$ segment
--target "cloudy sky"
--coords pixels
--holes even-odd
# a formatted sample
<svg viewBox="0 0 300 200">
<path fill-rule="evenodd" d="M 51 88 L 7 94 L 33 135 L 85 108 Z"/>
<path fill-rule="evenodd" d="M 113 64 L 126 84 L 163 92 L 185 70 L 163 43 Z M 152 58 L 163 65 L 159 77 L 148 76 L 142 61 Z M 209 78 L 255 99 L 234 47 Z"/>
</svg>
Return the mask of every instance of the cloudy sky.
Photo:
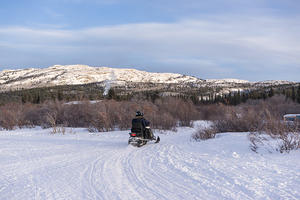
<svg viewBox="0 0 300 200">
<path fill-rule="evenodd" d="M 1 0 L 0 5 L 0 70 L 34 67 L 46 67 L 56 64 L 85 64 L 93 66 L 104 66 L 126 68 L 134 68 L 154 72 L 173 72 L 196 76 L 203 79 L 212 78 L 238 78 L 252 81 L 276 79 L 283 80 L 300 81 L 300 0 L 212 0 L 208 1 L 194 0 Z"/>
</svg>

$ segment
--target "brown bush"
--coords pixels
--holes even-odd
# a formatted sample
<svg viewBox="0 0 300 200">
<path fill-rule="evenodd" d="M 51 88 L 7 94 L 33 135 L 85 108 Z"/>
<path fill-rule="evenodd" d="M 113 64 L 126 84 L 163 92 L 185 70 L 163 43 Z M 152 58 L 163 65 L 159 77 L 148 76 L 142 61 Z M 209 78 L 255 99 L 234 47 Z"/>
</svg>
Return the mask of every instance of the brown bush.
<svg viewBox="0 0 300 200">
<path fill-rule="evenodd" d="M 151 121 L 152 128 L 167 130 L 174 129 L 178 126 L 192 126 L 193 120 L 203 119 L 204 120 L 213 120 L 215 123 L 215 129 L 219 132 L 239 132 L 244 131 L 251 132 L 265 130 L 271 130 L 268 132 L 279 132 L 271 129 L 278 126 L 272 124 L 272 120 L 281 120 L 282 116 L 290 111 L 296 112 L 300 112 L 300 106 L 280 96 L 276 96 L 265 101 L 261 100 L 252 100 L 238 106 L 227 106 L 220 104 L 195 106 L 191 101 L 170 97 L 157 99 L 155 102 L 136 100 L 137 101 L 124 101 L 104 100 L 100 102 L 92 104 L 88 101 L 83 101 L 77 104 L 67 104 L 57 101 L 51 102 L 47 102 L 38 105 L 34 104 L 7 104 L 0 107 L 0 127 L 7 129 L 12 129 L 18 126 L 41 126 L 46 128 L 55 126 L 84 127 L 88 127 L 92 130 L 97 131 L 106 131 L 113 130 L 117 128 L 123 130 L 131 128 L 131 121 L 134 116 L 135 111 L 139 110 L 145 113 L 145 118 Z M 53 118 L 50 121 L 49 115 Z"/>
<path fill-rule="evenodd" d="M 8 104 L 0 109 L 0 127 L 5 128 L 3 129 L 11 130 L 18 126 L 20 127 L 24 125 L 23 116 L 23 106 L 19 104 L 13 103 L 9 104 Z"/>
<path fill-rule="evenodd" d="M 169 97 L 165 97 L 167 98 L 158 99 L 155 103 L 158 107 L 161 113 L 162 112 L 170 113 L 171 116 L 178 121 L 180 127 L 181 126 L 187 126 L 192 127 L 193 123 L 192 124 L 193 120 L 198 119 L 197 117 L 199 116 L 198 113 L 196 106 L 189 100 L 184 100 L 177 98 Z"/>
<path fill-rule="evenodd" d="M 211 127 L 211 128 L 204 129 L 202 128 L 198 128 L 194 134 L 193 132 L 192 138 L 197 141 L 201 140 L 205 140 L 215 138 L 217 133 L 218 133 L 218 131 L 215 127 Z"/>
<path fill-rule="evenodd" d="M 300 112 L 300 106 L 288 100 L 281 96 L 276 96 L 265 101 L 256 101 L 254 105 L 253 105 L 257 111 L 256 119 L 259 119 L 259 126 L 253 126 L 255 123 L 251 123 L 254 128 L 250 129 L 251 133 L 250 133 L 249 137 L 251 144 L 251 150 L 256 151 L 259 146 L 269 142 L 269 138 L 277 140 L 277 145 L 276 150 L 282 153 L 284 152 L 288 152 L 292 150 L 300 148 L 300 128 L 299 123 L 287 123 L 282 120 L 283 115 L 287 113 L 296 113 Z"/>
<path fill-rule="evenodd" d="M 268 146 L 265 144 L 269 142 L 269 138 L 272 138 L 273 140 L 277 140 L 277 145 L 274 150 L 281 152 L 282 153 L 287 152 L 287 153 L 291 151 L 291 150 L 295 150 L 300 148 L 300 129 L 298 124 L 286 124 L 286 123 L 276 119 L 271 119 L 273 120 L 268 120 L 263 129 L 257 132 L 251 132 L 249 135 L 250 143 L 251 141 L 250 147 L 253 151 L 257 152 L 257 149 L 261 146 Z"/>
<path fill-rule="evenodd" d="M 300 148 L 300 134 L 298 129 L 297 131 L 291 132 L 286 132 L 286 133 L 279 136 L 280 140 L 282 141 L 277 149 L 277 151 L 280 151 L 281 153 L 286 152 L 290 152 L 291 150 L 295 150 Z"/>
<path fill-rule="evenodd" d="M 197 117 L 203 120 L 210 120 L 214 121 L 216 120 L 220 120 L 224 118 L 226 114 L 226 108 L 228 107 L 223 104 L 214 104 L 210 105 L 201 105 L 197 107 L 198 113 L 201 114 Z"/>
<path fill-rule="evenodd" d="M 157 113 L 156 112 L 155 117 L 153 120 L 153 125 L 152 127 L 156 129 L 165 130 L 176 130 L 176 127 L 177 121 L 171 114 L 167 113 Z"/>
<path fill-rule="evenodd" d="M 200 108 L 202 112 L 202 116 L 207 117 L 214 120 L 212 128 L 207 130 L 198 130 L 193 136 L 194 139 L 199 140 L 212 137 L 214 132 L 220 133 L 225 132 L 250 132 L 249 139 L 251 143 L 250 148 L 255 152 L 259 146 L 269 142 L 269 138 L 277 139 L 278 143 L 276 150 L 282 152 L 288 152 L 291 150 L 300 148 L 300 127 L 299 123 L 294 123 L 288 124 L 282 121 L 283 115 L 289 113 L 300 113 L 300 108 L 299 104 L 294 103 L 281 96 L 275 96 L 265 101 L 261 100 L 251 100 L 244 104 L 237 106 L 233 106 L 211 105 Z M 220 113 L 221 117 L 217 117 L 218 113 Z M 207 112 L 208 110 L 212 113 Z"/>
<path fill-rule="evenodd" d="M 24 123 L 28 125 L 30 127 L 37 126 L 39 125 L 45 127 L 49 126 L 48 124 L 47 126 L 47 121 L 46 117 L 48 112 L 49 114 L 50 110 L 46 107 L 42 106 L 38 106 L 30 104 L 25 104 L 24 107 L 23 115 L 24 119 Z"/>
<path fill-rule="evenodd" d="M 60 124 L 65 124 L 70 127 L 88 127 L 93 119 L 95 115 L 95 110 L 93 106 L 88 102 L 84 102 L 81 104 L 74 104 L 68 105 L 64 104 L 61 106 L 50 110 L 57 110 L 57 115 L 58 113 L 57 119 L 57 123 Z"/>
<path fill-rule="evenodd" d="M 217 120 L 214 121 L 214 125 L 218 132 L 245 132 L 254 131 L 262 128 L 264 119 L 264 114 L 265 110 L 261 110 L 257 111 L 256 109 L 249 107 L 246 108 L 248 109 L 238 109 L 238 107 L 227 107 L 226 111 L 225 109 L 226 114 L 223 119 Z"/>
</svg>

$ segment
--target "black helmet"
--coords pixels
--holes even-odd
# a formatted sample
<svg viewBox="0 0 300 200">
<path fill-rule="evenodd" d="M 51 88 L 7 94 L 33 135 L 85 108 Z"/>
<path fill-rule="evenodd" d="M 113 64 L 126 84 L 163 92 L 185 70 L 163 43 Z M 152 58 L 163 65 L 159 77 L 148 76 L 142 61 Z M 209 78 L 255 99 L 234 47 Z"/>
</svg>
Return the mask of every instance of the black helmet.
<svg viewBox="0 0 300 200">
<path fill-rule="evenodd" d="M 136 114 L 136 116 L 143 116 L 143 113 L 139 111 L 137 111 Z"/>
</svg>

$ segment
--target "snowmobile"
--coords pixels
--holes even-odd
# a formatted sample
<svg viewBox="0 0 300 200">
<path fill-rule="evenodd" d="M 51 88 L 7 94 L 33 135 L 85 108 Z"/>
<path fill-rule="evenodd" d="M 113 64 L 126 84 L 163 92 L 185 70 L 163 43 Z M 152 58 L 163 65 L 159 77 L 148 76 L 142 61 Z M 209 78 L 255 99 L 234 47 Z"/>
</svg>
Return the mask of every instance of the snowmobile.
<svg viewBox="0 0 300 200">
<path fill-rule="evenodd" d="M 140 147 L 146 144 L 151 141 L 155 141 L 155 143 L 159 143 L 160 139 L 159 135 L 157 138 L 154 136 L 151 138 L 149 137 L 150 127 L 146 127 L 145 131 L 144 133 L 146 134 L 140 133 L 136 133 L 130 132 L 129 135 L 130 135 L 129 137 L 128 144 L 130 144 L 137 147 Z"/>
</svg>

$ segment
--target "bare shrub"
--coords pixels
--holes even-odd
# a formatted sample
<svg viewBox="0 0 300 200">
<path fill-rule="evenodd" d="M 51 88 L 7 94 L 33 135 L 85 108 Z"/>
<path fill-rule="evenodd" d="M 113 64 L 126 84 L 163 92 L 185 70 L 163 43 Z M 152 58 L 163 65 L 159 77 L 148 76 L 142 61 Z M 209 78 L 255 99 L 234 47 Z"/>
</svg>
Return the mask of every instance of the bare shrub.
<svg viewBox="0 0 300 200">
<path fill-rule="evenodd" d="M 107 114 L 105 113 L 107 112 L 97 112 L 97 114 L 94 119 L 93 119 L 91 123 L 92 127 L 94 127 L 97 131 L 101 132 L 113 130 L 111 129 L 113 128 L 110 120 L 109 119 Z M 91 127 L 90 128 L 91 130 Z"/>
<path fill-rule="evenodd" d="M 205 140 L 215 138 L 217 133 L 218 133 L 218 131 L 215 127 L 211 127 L 211 128 L 204 129 L 202 128 L 198 128 L 194 134 L 193 132 L 192 138 L 197 141 L 201 140 Z"/>
<path fill-rule="evenodd" d="M 0 127 L 1 127 L 7 130 L 11 130 L 18 126 L 21 127 L 23 124 L 23 106 L 19 104 L 13 103 L 9 104 L 5 104 L 7 105 L 1 107 L 0 110 L 1 110 L 0 115 Z"/>
<path fill-rule="evenodd" d="M 119 102 L 112 100 L 111 101 L 107 101 L 104 103 L 105 107 L 105 111 L 107 115 L 107 124 L 111 130 L 115 128 L 124 129 L 128 129 L 131 124 L 131 117 L 130 115 L 131 113 L 128 106 L 125 105 L 129 103 L 130 102 Z"/>
<path fill-rule="evenodd" d="M 27 126 L 32 127 L 40 125 L 45 124 L 46 120 L 44 117 L 49 111 L 49 110 L 43 107 L 39 106 L 35 106 L 31 104 L 27 103 L 28 104 L 24 104 L 24 109 L 23 114 L 24 122 Z"/>
<path fill-rule="evenodd" d="M 198 112 L 201 114 L 200 116 L 202 120 L 219 120 L 224 119 L 224 118 L 226 114 L 226 108 L 228 107 L 223 104 L 214 104 L 212 105 L 201 105 L 197 107 Z"/>
<path fill-rule="evenodd" d="M 260 132 L 251 132 L 248 134 L 248 138 L 250 142 L 250 146 L 249 144 L 251 150 L 257 153 L 258 153 L 258 148 L 262 146 L 265 146 L 265 148 L 269 146 L 271 146 L 272 145 L 267 145 L 269 140 L 269 137 L 268 139 L 267 135 L 259 133 Z M 269 150 L 273 148 L 272 147 L 268 149 L 267 150 L 271 153 L 273 151 Z"/>
<path fill-rule="evenodd" d="M 270 136 L 272 138 L 278 141 L 279 141 L 276 150 L 282 153 L 285 152 L 290 152 L 291 150 L 295 150 L 300 148 L 300 129 L 298 124 L 296 123 L 288 124 L 280 120 L 274 119 L 269 119 L 265 125 L 265 127 L 259 132 L 261 135 L 266 134 Z"/>
<path fill-rule="evenodd" d="M 131 121 L 132 119 L 135 115 L 135 111 L 140 110 L 141 110 L 145 113 L 145 117 L 151 121 L 152 122 L 153 117 L 152 119 L 153 114 L 156 110 L 156 106 L 155 106 L 150 102 L 138 102 L 130 101 L 127 101 L 123 102 L 119 102 L 119 105 L 118 110 L 113 111 L 118 115 L 118 120 L 117 124 L 118 126 L 121 130 L 130 129 L 131 127 Z"/>
<path fill-rule="evenodd" d="M 65 126 L 60 124 L 61 125 L 56 125 L 52 127 L 52 129 L 51 133 L 54 134 L 63 134 L 63 136 L 66 132 L 66 130 Z"/>
<path fill-rule="evenodd" d="M 97 128 L 94 126 L 89 126 L 88 129 L 89 132 L 92 133 L 98 132 Z"/>
<path fill-rule="evenodd" d="M 226 112 L 226 114 L 223 119 L 217 120 L 214 123 L 215 128 L 220 132 L 246 132 L 253 131 L 257 130 L 261 128 L 263 123 L 263 117 L 264 115 L 262 110 L 258 111 L 252 108 L 247 108 L 247 110 L 240 110 L 236 109 L 239 107 L 227 107 Z"/>
<path fill-rule="evenodd" d="M 65 127 L 67 126 L 66 122 L 64 123 L 63 124 L 60 118 L 59 120 L 60 116 L 59 113 L 60 113 L 62 109 L 61 108 L 57 110 L 49 110 L 46 115 L 46 122 L 44 124 L 44 128 L 46 128 L 51 127 L 52 129 L 51 133 L 53 134 L 60 133 L 64 135 L 66 131 L 66 129 Z"/>
<path fill-rule="evenodd" d="M 282 119 L 282 117 L 284 114 L 293 113 L 300 113 L 300 104 L 298 104 L 294 102 L 282 95 L 276 95 L 271 98 L 269 98 L 265 100 L 248 100 L 245 104 L 241 104 L 239 107 L 249 106 L 254 108 L 258 110 L 262 108 L 267 108 L 272 115 L 278 119 Z"/>
<path fill-rule="evenodd" d="M 270 140 L 276 140 L 277 142 L 276 150 L 282 153 L 291 151 L 291 150 L 300 148 L 300 125 L 297 123 L 288 124 L 282 121 L 282 116 L 289 112 L 300 112 L 299 104 L 296 104 L 288 100 L 281 96 L 275 96 L 265 101 L 261 100 L 251 100 L 238 106 L 225 106 L 216 105 L 215 107 L 212 105 L 200 109 L 202 112 L 203 116 L 216 119 L 213 124 L 213 130 L 219 133 L 226 132 L 250 132 L 249 137 L 251 150 L 257 152 L 258 147 L 263 145 L 266 146 L 270 146 Z M 205 137 L 210 131 L 203 130 L 192 137 L 201 138 L 201 133 L 205 139 Z M 215 116 L 219 112 L 216 112 L 216 108 L 220 109 L 223 113 L 221 114 L 222 118 Z M 205 114 L 207 110 L 211 110 L 213 114 Z"/>
<path fill-rule="evenodd" d="M 153 128 L 159 129 L 162 130 L 175 130 L 175 129 L 177 122 L 177 121 L 171 114 L 167 113 L 157 113 L 156 112 L 155 117 L 153 120 Z"/>
<path fill-rule="evenodd" d="M 282 153 L 285 152 L 290 152 L 291 150 L 295 150 L 300 148 L 300 136 L 299 132 L 290 132 L 283 135 L 280 135 L 280 137 L 281 143 L 280 143 L 278 148 L 276 149 Z"/>
<path fill-rule="evenodd" d="M 57 113 L 54 112 L 50 113 L 51 112 L 47 113 L 46 120 L 47 118 L 47 123 L 51 128 L 52 126 L 52 133 L 55 134 L 57 133 L 57 124 L 56 126 Z"/>
<path fill-rule="evenodd" d="M 288 130 L 283 131 L 281 130 L 279 135 L 275 135 L 273 131 L 272 134 L 270 134 L 266 132 L 252 132 L 249 134 L 250 146 L 251 150 L 257 153 L 257 149 L 262 146 L 267 147 L 269 146 L 272 150 L 278 151 L 281 153 L 288 153 L 292 150 L 296 150 L 300 148 L 300 134 L 299 130 L 292 132 Z M 272 141 L 277 143 L 272 145 Z M 270 149 L 269 152 L 273 152 Z"/>
<path fill-rule="evenodd" d="M 177 98 L 167 97 L 162 99 L 158 99 L 155 103 L 158 107 L 161 113 L 162 112 L 166 112 L 168 113 L 179 122 L 179 126 L 187 126 L 192 127 L 193 123 L 191 122 L 196 119 L 198 115 L 197 110 L 194 104 L 189 100 L 185 100 L 187 101 Z"/>
<path fill-rule="evenodd" d="M 276 114 L 277 113 L 273 114 L 274 110 L 270 110 L 267 108 L 265 108 L 263 113 L 264 113 L 263 117 L 261 118 L 263 123 L 258 129 L 254 130 L 249 134 L 249 138 L 251 143 L 250 147 L 253 151 L 257 152 L 258 146 L 267 146 L 272 140 L 277 141 L 276 145 L 275 150 L 282 153 L 286 152 L 290 152 L 291 150 L 295 150 L 300 148 L 300 127 L 298 123 L 287 123 L 281 120 Z M 269 105 L 267 107 L 271 108 Z"/>
<path fill-rule="evenodd" d="M 64 135 L 66 132 L 66 130 L 65 125 L 59 125 L 57 129 L 57 133 L 60 133 Z"/>
<path fill-rule="evenodd" d="M 177 125 L 184 126 L 193 126 L 193 120 L 199 119 L 199 112 L 195 106 L 191 101 L 170 97 L 157 100 L 155 103 L 148 101 L 139 100 L 131 101 L 122 101 L 106 100 L 93 104 L 88 101 L 83 101 L 76 104 L 65 104 L 64 102 L 54 101 L 47 101 L 42 104 L 20 104 L 10 105 L 8 104 L 1 107 L 0 118 L 0 127 L 8 129 L 12 129 L 17 126 L 26 126 L 30 127 L 37 126 L 41 126 L 44 128 L 54 127 L 53 132 L 57 132 L 56 128 L 62 124 L 67 127 L 86 127 L 93 131 L 109 131 L 117 128 L 123 130 L 131 128 L 131 121 L 134 116 L 136 110 L 140 110 L 145 113 L 145 117 L 152 123 L 152 127 L 155 128 L 165 130 L 175 129 Z"/>
<path fill-rule="evenodd" d="M 191 101 L 186 101 L 180 106 L 178 110 L 179 120 L 179 126 L 185 126 L 192 127 L 193 125 L 193 120 L 197 119 L 196 118 L 196 109 L 194 105 Z"/>
<path fill-rule="evenodd" d="M 87 127 L 90 125 L 95 113 L 94 105 L 92 105 L 88 102 L 83 102 L 85 103 L 79 104 L 64 105 L 60 107 L 59 107 L 57 120 L 59 124 L 65 124 L 70 127 Z"/>
</svg>

